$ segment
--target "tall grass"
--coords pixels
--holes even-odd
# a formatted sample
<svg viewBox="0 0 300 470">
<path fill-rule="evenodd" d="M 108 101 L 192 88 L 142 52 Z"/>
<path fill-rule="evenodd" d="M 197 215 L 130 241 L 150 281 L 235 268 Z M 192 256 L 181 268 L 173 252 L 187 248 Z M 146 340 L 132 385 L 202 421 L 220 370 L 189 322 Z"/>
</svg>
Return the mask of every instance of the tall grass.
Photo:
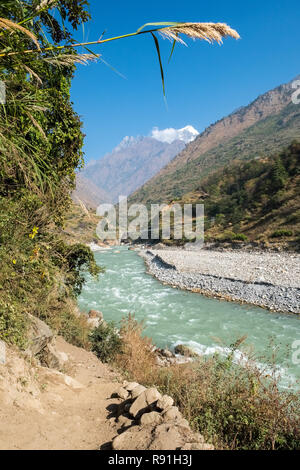
<svg viewBox="0 0 300 470">
<path fill-rule="evenodd" d="M 296 449 L 300 447 L 300 403 L 299 396 L 292 391 L 281 391 L 278 385 L 279 377 L 275 374 L 267 374 L 256 367 L 250 359 L 241 365 L 234 362 L 234 352 L 237 345 L 232 346 L 231 354 L 225 358 L 215 356 L 207 358 L 201 357 L 192 363 L 162 367 L 158 366 L 152 344 L 150 339 L 142 335 L 143 326 L 130 316 L 122 322 L 120 332 L 123 344 L 122 352 L 114 359 L 114 363 L 128 378 L 148 386 L 156 386 L 162 392 L 172 396 L 176 404 L 195 430 L 204 435 L 205 439 L 211 442 L 219 449 L 245 450 L 243 449 L 257 450 Z"/>
</svg>

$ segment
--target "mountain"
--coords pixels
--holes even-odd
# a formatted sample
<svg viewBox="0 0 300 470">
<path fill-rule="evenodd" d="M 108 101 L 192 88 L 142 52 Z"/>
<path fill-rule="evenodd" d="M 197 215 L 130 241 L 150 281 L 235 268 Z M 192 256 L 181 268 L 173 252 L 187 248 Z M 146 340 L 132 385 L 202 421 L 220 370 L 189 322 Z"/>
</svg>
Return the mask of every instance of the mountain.
<svg viewBox="0 0 300 470">
<path fill-rule="evenodd" d="M 92 209 L 96 209 L 100 203 L 105 203 L 110 201 L 110 197 L 104 190 L 97 186 L 91 181 L 86 178 L 81 174 L 78 174 L 76 180 L 76 190 L 73 192 L 72 197 L 73 201 L 77 204 L 83 203 L 87 208 Z"/>
<path fill-rule="evenodd" d="M 78 178 L 78 187 L 89 192 L 84 197 L 81 190 L 81 199 L 91 199 L 90 188 L 95 196 L 98 188 L 105 192 L 106 197 L 112 202 L 117 202 L 119 195 L 129 195 L 142 185 L 166 165 L 176 155 L 185 148 L 185 141 L 189 141 L 195 137 L 197 130 L 185 128 L 179 130 L 175 140 L 171 138 L 170 142 L 158 140 L 165 137 L 161 135 L 157 138 L 140 136 L 136 137 L 132 137 L 126 136 L 114 150 L 99 160 L 91 162 L 80 174 Z"/>
<path fill-rule="evenodd" d="M 186 193 L 197 189 L 202 180 L 215 170 L 234 160 L 248 160 L 258 157 L 267 156 L 282 149 L 290 144 L 292 140 L 300 138 L 300 106 L 292 103 L 292 94 L 295 90 L 291 87 L 294 80 L 260 96 L 248 106 L 243 107 L 212 125 L 204 131 L 155 176 L 131 196 L 130 201 L 138 203 L 152 203 L 166 202 L 182 196 Z"/>
</svg>

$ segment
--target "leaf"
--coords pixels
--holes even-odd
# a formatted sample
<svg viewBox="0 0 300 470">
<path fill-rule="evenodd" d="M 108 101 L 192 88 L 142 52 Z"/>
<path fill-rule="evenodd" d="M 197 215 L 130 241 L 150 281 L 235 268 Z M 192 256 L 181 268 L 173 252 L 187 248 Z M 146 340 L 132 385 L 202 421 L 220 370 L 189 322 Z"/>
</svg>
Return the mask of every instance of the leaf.
<svg viewBox="0 0 300 470">
<path fill-rule="evenodd" d="M 145 24 L 137 30 L 137 32 L 141 32 L 145 27 L 150 26 L 166 26 L 164 27 L 171 26 L 175 26 L 181 24 L 177 22 L 156 22 L 154 23 L 147 23 Z"/>
<path fill-rule="evenodd" d="M 158 56 L 160 67 L 162 83 L 163 89 L 163 93 L 165 97 L 165 89 L 164 72 L 161 57 L 159 43 L 157 38 L 154 33 L 151 32 L 151 34 L 154 40 Z"/>
<path fill-rule="evenodd" d="M 175 45 L 177 41 L 175 40 L 174 39 L 171 51 L 168 62 L 170 62 L 175 48 Z M 178 33 L 176 33 L 176 36 L 178 36 Z"/>
</svg>

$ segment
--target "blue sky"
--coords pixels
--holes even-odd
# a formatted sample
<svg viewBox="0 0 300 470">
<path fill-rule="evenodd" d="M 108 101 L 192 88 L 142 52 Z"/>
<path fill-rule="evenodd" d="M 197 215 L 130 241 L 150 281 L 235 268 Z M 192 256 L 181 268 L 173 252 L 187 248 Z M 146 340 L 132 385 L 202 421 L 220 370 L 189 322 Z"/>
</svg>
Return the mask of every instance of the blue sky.
<svg viewBox="0 0 300 470">
<path fill-rule="evenodd" d="M 300 0 L 243 0 L 215 0 L 207 3 L 196 0 L 165 0 L 100 2 L 96 0 L 90 0 L 92 20 L 83 30 L 77 32 L 77 40 L 97 40 L 106 29 L 105 38 L 134 31 L 146 22 L 163 21 L 200 21 L 226 22 L 240 33 L 241 37 L 239 41 L 230 38 L 225 40 L 223 46 L 210 45 L 202 41 L 188 41 L 188 48 L 177 44 L 170 65 L 168 61 L 171 45 L 167 40 L 160 40 L 162 54 L 165 66 L 167 107 L 163 98 L 158 61 L 152 38 L 145 35 L 96 46 L 93 50 L 102 54 L 104 59 L 126 76 L 125 80 L 101 63 L 78 67 L 72 87 L 72 100 L 84 123 L 86 161 L 100 158 L 118 144 L 125 135 L 148 135 L 153 127 L 157 126 L 161 129 L 168 127 L 181 128 L 188 124 L 192 125 L 200 132 L 209 125 L 242 105 L 246 105 L 262 93 L 293 78 L 300 73 L 299 60 L 300 46 Z"/>
</svg>

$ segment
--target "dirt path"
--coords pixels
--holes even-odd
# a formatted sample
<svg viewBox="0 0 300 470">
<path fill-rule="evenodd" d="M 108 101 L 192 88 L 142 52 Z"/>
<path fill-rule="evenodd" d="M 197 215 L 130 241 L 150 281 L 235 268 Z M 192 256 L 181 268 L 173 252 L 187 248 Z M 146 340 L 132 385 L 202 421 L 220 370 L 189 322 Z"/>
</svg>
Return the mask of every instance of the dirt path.
<svg viewBox="0 0 300 470">
<path fill-rule="evenodd" d="M 71 346 L 62 339 L 57 338 L 57 349 L 69 356 L 64 375 L 52 369 L 40 367 L 33 367 L 15 351 L 8 350 L 6 364 L 0 366 L 0 449 L 43 449 L 47 450 L 62 449 L 80 449 L 89 450 L 103 448 L 116 436 L 118 430 L 114 420 L 109 418 L 108 406 L 117 401 L 109 398 L 119 388 L 118 378 L 115 373 L 102 363 L 92 354 L 82 349 Z"/>
</svg>

